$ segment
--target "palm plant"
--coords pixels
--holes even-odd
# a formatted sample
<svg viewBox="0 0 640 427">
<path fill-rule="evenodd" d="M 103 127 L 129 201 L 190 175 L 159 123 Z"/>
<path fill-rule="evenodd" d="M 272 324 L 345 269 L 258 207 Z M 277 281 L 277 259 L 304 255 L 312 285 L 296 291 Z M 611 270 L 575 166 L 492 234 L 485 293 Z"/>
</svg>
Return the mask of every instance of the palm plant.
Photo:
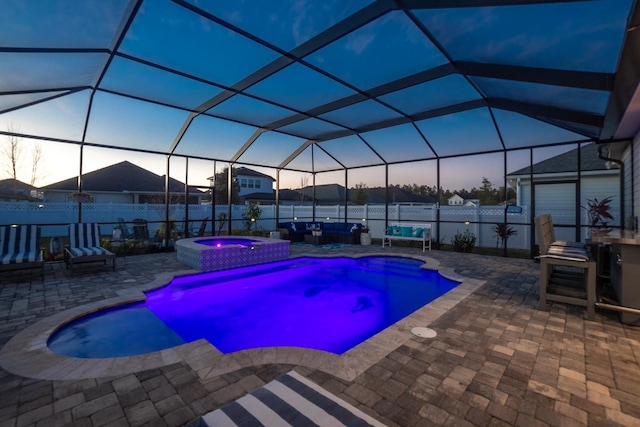
<svg viewBox="0 0 640 427">
<path fill-rule="evenodd" d="M 496 247 L 498 247 L 498 240 L 502 241 L 502 248 L 505 249 L 507 241 L 510 236 L 517 235 L 517 231 L 513 228 L 505 223 L 499 223 L 494 225 L 493 230 L 497 237 L 496 243 Z"/>
</svg>

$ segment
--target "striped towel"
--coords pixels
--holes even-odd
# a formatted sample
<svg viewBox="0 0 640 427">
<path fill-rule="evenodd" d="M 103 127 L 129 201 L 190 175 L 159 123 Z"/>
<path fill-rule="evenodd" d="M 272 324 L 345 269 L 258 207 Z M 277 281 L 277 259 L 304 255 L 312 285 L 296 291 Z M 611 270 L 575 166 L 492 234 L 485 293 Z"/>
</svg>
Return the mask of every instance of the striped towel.
<svg viewBox="0 0 640 427">
<path fill-rule="evenodd" d="M 384 427 L 384 425 L 346 402 L 338 398 L 312 382 L 293 371 L 279 377 L 262 387 L 223 407 L 203 416 L 201 425 L 209 427 L 247 427 L 262 426 L 273 427 L 298 426 L 302 427 L 317 426 L 371 426 Z"/>
</svg>

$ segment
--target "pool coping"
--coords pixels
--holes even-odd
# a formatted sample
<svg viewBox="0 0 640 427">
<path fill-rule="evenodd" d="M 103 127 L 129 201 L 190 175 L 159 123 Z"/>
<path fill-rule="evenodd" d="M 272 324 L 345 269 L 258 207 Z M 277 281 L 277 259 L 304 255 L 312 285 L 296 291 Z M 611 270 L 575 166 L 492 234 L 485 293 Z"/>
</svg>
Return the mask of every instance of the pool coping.
<svg viewBox="0 0 640 427">
<path fill-rule="evenodd" d="M 164 286 L 176 276 L 201 273 L 193 269 L 160 274 L 152 281 L 140 288 L 117 291 L 119 296 L 79 306 L 60 312 L 34 323 L 11 338 L 0 351 L 0 366 L 9 372 L 24 377 L 51 380 L 76 380 L 124 375 L 177 363 L 186 362 L 204 381 L 245 367 L 269 364 L 291 364 L 319 370 L 348 381 L 352 380 L 397 348 L 415 337 L 411 331 L 414 327 L 429 326 L 441 316 L 486 283 L 486 281 L 458 275 L 452 268 L 441 268 L 438 261 L 427 256 L 398 254 L 393 256 L 417 259 L 424 262 L 421 268 L 436 270 L 446 278 L 459 282 L 458 286 L 358 345 L 340 355 L 318 350 L 295 347 L 270 347 L 251 349 L 224 354 L 204 339 L 163 350 L 134 356 L 84 359 L 65 356 L 52 352 L 47 345 L 48 337 L 63 325 L 82 316 L 107 308 L 145 300 L 144 292 Z M 375 252 L 364 254 L 297 254 L 289 259 L 304 257 L 324 258 L 339 257 L 358 258 L 376 256 L 391 256 L 388 252 Z"/>
</svg>

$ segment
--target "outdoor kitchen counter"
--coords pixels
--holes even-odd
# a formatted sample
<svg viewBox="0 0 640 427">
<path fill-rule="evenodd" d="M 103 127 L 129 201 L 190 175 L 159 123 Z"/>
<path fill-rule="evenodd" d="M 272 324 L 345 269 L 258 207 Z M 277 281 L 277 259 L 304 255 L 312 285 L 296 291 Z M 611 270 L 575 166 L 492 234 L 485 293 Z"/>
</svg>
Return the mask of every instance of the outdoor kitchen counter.
<svg viewBox="0 0 640 427">
<path fill-rule="evenodd" d="M 620 314 L 620 318 L 623 323 L 640 326 L 640 280 L 637 279 L 640 277 L 640 233 L 636 231 L 624 230 L 617 230 L 604 235 L 592 235 L 592 241 L 598 243 L 605 243 L 611 245 L 611 283 L 616 293 L 619 302 L 622 307 L 617 309 Z M 601 304 L 605 309 L 604 304 Z"/>
<path fill-rule="evenodd" d="M 614 230 L 609 233 L 602 235 L 592 235 L 592 241 L 598 243 L 620 244 L 629 245 L 640 245 L 640 232 L 636 231 L 628 230 Z"/>
</svg>

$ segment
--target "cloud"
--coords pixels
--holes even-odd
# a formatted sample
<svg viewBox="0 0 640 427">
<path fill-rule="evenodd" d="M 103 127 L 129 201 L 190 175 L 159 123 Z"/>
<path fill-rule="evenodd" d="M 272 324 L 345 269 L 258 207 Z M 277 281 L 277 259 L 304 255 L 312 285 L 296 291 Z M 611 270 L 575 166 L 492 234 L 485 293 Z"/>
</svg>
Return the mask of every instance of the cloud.
<svg viewBox="0 0 640 427">
<path fill-rule="evenodd" d="M 359 55 L 360 54 L 365 51 L 368 46 L 374 41 L 375 35 L 370 31 L 361 31 L 355 34 L 348 36 L 345 48 L 349 51 L 353 52 Z"/>
</svg>

